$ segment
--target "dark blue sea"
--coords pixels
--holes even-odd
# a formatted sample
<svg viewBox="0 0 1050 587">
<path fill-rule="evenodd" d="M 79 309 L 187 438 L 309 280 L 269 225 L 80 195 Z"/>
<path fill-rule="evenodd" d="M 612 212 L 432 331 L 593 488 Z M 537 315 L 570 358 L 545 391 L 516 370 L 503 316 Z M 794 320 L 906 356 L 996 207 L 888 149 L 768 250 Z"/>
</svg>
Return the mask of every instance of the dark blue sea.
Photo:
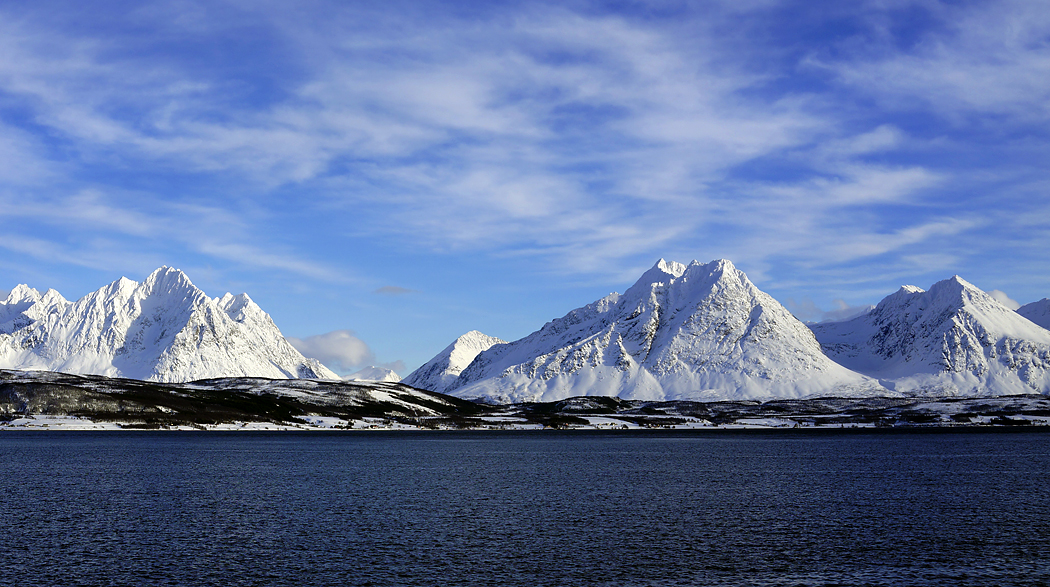
<svg viewBox="0 0 1050 587">
<path fill-rule="evenodd" d="M 1013 432 L 747 432 L 685 433 L 170 433 L 0 432 L 0 585 L 771 585 L 1050 585 L 1050 434 Z"/>
</svg>

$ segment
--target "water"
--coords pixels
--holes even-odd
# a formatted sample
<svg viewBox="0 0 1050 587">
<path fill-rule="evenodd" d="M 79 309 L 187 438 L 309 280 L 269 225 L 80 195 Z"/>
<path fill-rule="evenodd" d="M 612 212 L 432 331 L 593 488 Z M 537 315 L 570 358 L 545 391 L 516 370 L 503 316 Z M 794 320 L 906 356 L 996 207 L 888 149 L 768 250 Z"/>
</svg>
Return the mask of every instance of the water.
<svg viewBox="0 0 1050 587">
<path fill-rule="evenodd" d="M 0 434 L 3 471 L 0 481 L 0 585 L 1050 585 L 1050 435 L 1038 433 L 501 433 L 310 434 L 192 433 L 5 433 Z"/>
</svg>

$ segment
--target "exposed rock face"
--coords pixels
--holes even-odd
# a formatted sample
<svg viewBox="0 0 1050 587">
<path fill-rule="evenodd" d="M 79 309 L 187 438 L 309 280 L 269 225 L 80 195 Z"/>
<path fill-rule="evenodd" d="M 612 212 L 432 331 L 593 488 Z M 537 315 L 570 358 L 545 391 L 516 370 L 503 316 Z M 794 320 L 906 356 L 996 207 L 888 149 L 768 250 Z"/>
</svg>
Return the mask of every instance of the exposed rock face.
<svg viewBox="0 0 1050 587">
<path fill-rule="evenodd" d="M 269 316 L 245 294 L 212 299 L 192 284 L 182 271 L 162 266 L 140 284 L 124 277 L 72 303 L 52 289 L 42 294 L 26 286 L 17 286 L 0 306 L 0 369 L 38 369 L 168 382 L 178 382 L 219 377 L 310 378 L 339 379 L 318 361 L 305 358 L 286 341 Z"/>
</svg>

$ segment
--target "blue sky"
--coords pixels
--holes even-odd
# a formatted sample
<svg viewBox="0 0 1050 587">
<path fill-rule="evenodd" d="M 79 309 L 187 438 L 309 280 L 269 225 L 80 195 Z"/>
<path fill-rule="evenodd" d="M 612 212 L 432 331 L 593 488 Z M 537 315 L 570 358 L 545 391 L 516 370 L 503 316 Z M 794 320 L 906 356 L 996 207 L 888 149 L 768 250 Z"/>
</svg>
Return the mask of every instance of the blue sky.
<svg viewBox="0 0 1050 587">
<path fill-rule="evenodd" d="M 0 2 L 0 286 L 54 287 L 72 300 L 124 275 L 139 281 L 160 265 L 180 267 L 211 296 L 247 291 L 283 329 L 344 373 L 373 362 L 409 372 L 468 329 L 512 340 L 611 291 L 622 291 L 655 260 L 731 259 L 765 290 L 807 321 L 875 302 L 907 283 L 924 287 L 954 274 L 1023 303 L 1050 296 L 1050 15 L 1043 2 L 813 1 L 587 2 L 117 2 L 40 2 Z"/>
</svg>

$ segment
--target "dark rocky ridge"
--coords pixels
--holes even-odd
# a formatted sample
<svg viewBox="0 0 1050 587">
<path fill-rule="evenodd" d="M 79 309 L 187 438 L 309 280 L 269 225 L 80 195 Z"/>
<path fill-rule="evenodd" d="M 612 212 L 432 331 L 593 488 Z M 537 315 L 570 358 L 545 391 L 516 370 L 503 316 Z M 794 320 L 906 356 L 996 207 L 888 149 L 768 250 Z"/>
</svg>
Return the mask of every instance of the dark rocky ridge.
<svg viewBox="0 0 1050 587">
<path fill-rule="evenodd" d="M 212 425 L 245 422 L 302 425 L 307 417 L 339 418 L 347 424 L 369 418 L 402 428 L 487 429 L 521 426 L 553 428 L 622 427 L 660 428 L 690 426 L 704 428 L 734 426 L 767 419 L 769 427 L 915 427 L 1043 425 L 1050 431 L 1050 397 L 1031 395 L 976 398 L 824 398 L 800 400 L 695 402 L 691 401 L 647 402 L 595 396 L 571 398 L 555 402 L 493 406 L 473 402 L 396 383 L 232 378 L 173 384 L 45 372 L 0 371 L 0 430 L 27 416 L 72 416 L 99 422 L 113 422 L 130 429 L 184 427 L 206 428 Z M 587 418 L 605 418 L 599 427 Z"/>
</svg>

